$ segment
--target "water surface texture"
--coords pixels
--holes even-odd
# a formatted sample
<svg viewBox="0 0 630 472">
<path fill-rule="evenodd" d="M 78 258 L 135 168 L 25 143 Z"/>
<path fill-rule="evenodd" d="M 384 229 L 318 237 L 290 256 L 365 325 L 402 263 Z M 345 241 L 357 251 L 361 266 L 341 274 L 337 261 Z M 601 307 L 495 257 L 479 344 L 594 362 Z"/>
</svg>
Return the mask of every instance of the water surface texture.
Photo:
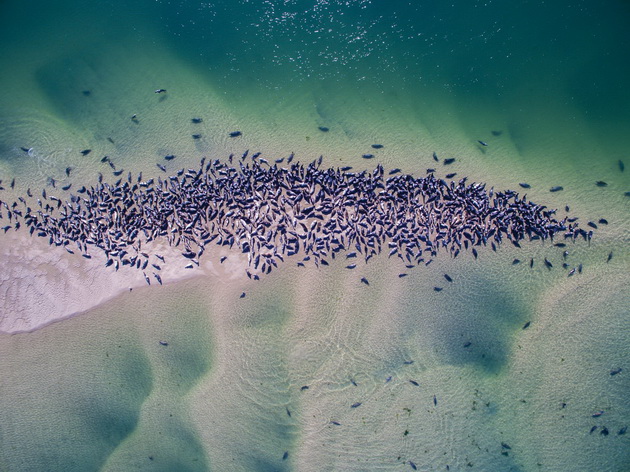
<svg viewBox="0 0 630 472">
<path fill-rule="evenodd" d="M 322 157 L 322 168 L 352 167 L 357 172 L 381 166 L 420 178 L 432 167 L 436 177 L 485 183 L 488 189 L 514 190 L 593 231 L 592 241 L 522 241 L 520 245 L 478 246 L 478 254 L 440 252 L 432 263 L 410 269 L 385 249 L 367 263 L 341 252 L 326 266 L 300 263 L 304 254 L 291 256 L 258 281 L 246 276 L 247 256 L 235 247 L 209 245 L 199 265 L 187 270 L 180 250 L 158 241 L 151 249 L 166 257 L 160 272 L 164 284 L 146 284 L 141 270 L 105 267 L 107 256 L 96 249 L 89 260 L 14 227 L 4 206 L 0 241 L 0 471 L 361 471 L 382 470 L 463 471 L 627 471 L 630 463 L 630 313 L 630 194 L 630 32 L 630 2 L 618 0 L 599 2 L 394 1 L 376 0 L 60 1 L 56 2 L 5 0 L 0 6 L 0 200 L 9 204 L 30 192 L 34 206 L 42 191 L 66 201 L 81 187 L 143 174 L 143 180 L 172 177 L 181 169 L 199 168 L 200 159 L 225 161 L 248 150 L 271 162 L 291 156 L 305 165 Z"/>
</svg>

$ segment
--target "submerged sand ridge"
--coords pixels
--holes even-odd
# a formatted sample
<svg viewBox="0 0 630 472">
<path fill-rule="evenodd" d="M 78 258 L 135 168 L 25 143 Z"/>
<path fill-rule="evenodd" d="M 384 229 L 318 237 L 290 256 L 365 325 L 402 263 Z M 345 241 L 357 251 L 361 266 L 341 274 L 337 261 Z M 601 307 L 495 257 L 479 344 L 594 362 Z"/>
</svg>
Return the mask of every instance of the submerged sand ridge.
<svg viewBox="0 0 630 472">
<path fill-rule="evenodd" d="M 486 190 L 484 184 L 467 184 L 465 177 L 457 182 L 436 178 L 432 173 L 420 178 L 400 174 L 400 168 L 386 172 L 380 164 L 372 171 L 350 172 L 351 167 L 320 169 L 321 159 L 306 166 L 297 162 L 285 167 L 281 158 L 272 165 L 257 153 L 249 158 L 246 151 L 233 166 L 218 161 L 201 161 L 199 169 L 182 169 L 176 176 L 142 179 L 141 173 L 135 180 L 131 174 L 111 185 L 100 180 L 96 187 L 81 187 L 65 201 L 42 191 L 36 202 L 30 190 L 13 203 L 1 202 L 6 229 L 27 230 L 38 239 L 31 249 L 19 237 L 4 261 L 7 292 L 26 299 L 19 305 L 24 313 L 39 313 L 36 322 L 32 316 L 15 313 L 6 331 L 27 330 L 58 318 L 92 306 L 68 302 L 67 298 L 88 299 L 95 304 L 143 281 L 162 284 L 167 277 L 177 281 L 200 270 L 224 274 L 241 267 L 249 278 L 257 279 L 288 257 L 305 255 L 299 265 L 312 260 L 316 265 L 326 265 L 340 253 L 348 258 L 347 270 L 356 268 L 356 260 L 367 260 L 385 251 L 400 258 L 408 269 L 429 264 L 441 249 L 456 258 L 461 251 L 469 250 L 477 257 L 476 247 L 488 245 L 494 249 L 506 239 L 519 248 L 521 239 L 548 239 L 561 232 L 563 239 L 591 238 L 592 233 L 579 228 L 573 219 L 556 220 L 555 212 L 520 198 L 518 192 Z M 207 245 L 225 250 L 241 254 L 219 269 L 228 256 L 219 254 L 219 262 L 201 263 Z M 32 297 L 31 288 L 40 293 L 49 282 L 48 293 L 64 293 L 61 300 L 42 305 L 46 298 Z M 138 269 L 143 278 L 128 270 L 114 282 L 114 273 L 96 270 L 102 264 L 118 272 L 122 268 Z M 77 252 L 86 260 L 84 266 L 70 262 Z M 172 266 L 180 252 L 187 265 Z M 47 251 L 41 241 L 46 241 L 57 250 Z M 91 281 L 80 274 L 87 268 Z"/>
<path fill-rule="evenodd" d="M 620 387 L 610 400 L 610 381 L 623 386 L 623 376 L 610 377 L 608 364 L 623 362 L 621 319 L 600 329 L 596 341 L 619 353 L 588 357 L 584 349 L 601 319 L 592 315 L 604 293 L 611 289 L 604 280 L 623 271 L 621 262 L 594 264 L 587 258 L 584 280 L 538 264 L 533 268 L 509 265 L 514 255 L 533 253 L 541 262 L 540 245 L 531 244 L 521 250 L 507 247 L 475 260 L 469 252 L 454 259 L 445 256 L 399 280 L 398 261 L 380 257 L 352 272 L 339 258 L 326 268 L 287 266 L 256 282 L 247 278 L 229 286 L 219 286 L 202 277 L 162 287 L 144 287 L 103 304 L 83 315 L 32 333 L 3 337 L 2 350 L 8 360 L 6 404 L 27 386 L 33 391 L 47 391 L 50 398 L 26 394 L 26 409 L 8 408 L 7 447 L 24 443 L 53 452 L 48 464 L 90 463 L 90 451 L 101 453 L 97 468 L 115 471 L 131 463 L 144 471 L 175 464 L 185 470 L 319 470 L 324 462 L 333 470 L 366 470 L 377 464 L 394 471 L 413 462 L 421 469 L 436 465 L 453 470 L 466 469 L 469 462 L 482 469 L 536 468 L 536 461 L 551 465 L 542 470 L 562 470 L 563 440 L 580 441 L 591 453 L 582 464 L 620 464 L 612 452 L 628 437 L 615 435 L 624 424 Z M 606 408 L 605 424 L 615 429 L 609 438 L 588 435 L 591 413 Z M 556 440 L 532 439 L 527 427 L 511 429 L 515 418 L 524 425 L 533 422 L 552 426 Z M 26 434 L 42 422 L 40 415 L 61 429 L 59 434 Z M 6 456 L 39 466 L 41 459 L 20 447 Z M 578 378 L 563 369 L 567 361 L 577 370 L 586 356 L 595 368 Z M 431 288 L 446 270 L 454 279 L 453 285 L 438 294 Z M 621 311 L 620 283 L 604 298 Z M 581 385 L 581 400 L 565 394 L 568 381 Z M 537 355 L 540 345 L 549 345 L 551 356 Z M 600 279 L 596 294 L 587 288 L 594 277 Z M 529 286 L 526 295 L 509 289 L 522 284 Z M 65 439 L 82 437 L 67 448 L 59 447 Z M 572 303 L 562 300 L 582 285 Z M 563 335 L 569 342 L 557 345 L 554 336 Z M 370 279 L 369 287 L 359 282 L 360 275 Z M 531 328 L 522 330 L 524 320 L 532 320 Z M 574 310 L 582 304 L 584 309 L 574 318 Z M 121 428 L 121 434 L 108 436 L 111 430 Z M 505 457 L 502 442 L 511 448 Z M 570 401 L 563 411 L 561 401 Z"/>
</svg>

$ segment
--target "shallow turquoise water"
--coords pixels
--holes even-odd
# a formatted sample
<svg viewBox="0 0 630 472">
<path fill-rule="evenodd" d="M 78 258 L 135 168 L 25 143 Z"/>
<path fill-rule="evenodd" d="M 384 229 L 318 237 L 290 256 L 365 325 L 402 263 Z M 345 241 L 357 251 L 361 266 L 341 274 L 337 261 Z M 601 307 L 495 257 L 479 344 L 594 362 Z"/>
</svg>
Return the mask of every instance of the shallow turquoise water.
<svg viewBox="0 0 630 472">
<path fill-rule="evenodd" d="M 528 197 L 554 208 L 568 206 L 584 222 L 606 217 L 591 245 L 577 244 L 570 255 L 586 267 L 582 276 L 568 279 L 564 271 L 511 265 L 512 258 L 562 261 L 557 248 L 533 244 L 453 260 L 445 257 L 399 281 L 400 266 L 384 257 L 350 275 L 339 262 L 328 270 L 298 270 L 291 261 L 259 285 L 245 279 L 226 285 L 219 276 L 133 291 L 79 316 L 30 333 L 0 336 L 0 409 L 8 413 L 0 424 L 0 470 L 411 470 L 410 460 L 423 470 L 627 470 L 629 435 L 616 434 L 628 421 L 628 308 L 629 170 L 620 171 L 619 160 L 630 166 L 629 2 L 408 2 L 322 1 L 261 1 L 3 2 L 0 6 L 0 177 L 5 184 L 16 177 L 16 193 L 46 186 L 49 176 L 65 183 L 95 182 L 98 172 L 114 180 L 99 158 L 107 154 L 122 168 L 151 175 L 166 154 L 177 154 L 168 171 L 196 164 L 203 154 L 217 159 L 249 148 L 274 158 L 294 153 L 305 162 L 323 155 L 325 165 L 367 166 L 361 157 L 375 141 L 385 145 L 373 161 L 419 174 L 433 165 L 431 153 L 458 158 L 454 171 L 497 188 L 516 188 L 519 181 L 532 184 Z M 432 288 L 446 271 L 457 281 L 438 296 Z M 243 130 L 243 139 L 229 139 L 228 131 Z M 371 280 L 369 291 L 357 281 L 362 274 Z M 564 185 L 563 193 L 549 194 L 553 185 Z"/>
</svg>

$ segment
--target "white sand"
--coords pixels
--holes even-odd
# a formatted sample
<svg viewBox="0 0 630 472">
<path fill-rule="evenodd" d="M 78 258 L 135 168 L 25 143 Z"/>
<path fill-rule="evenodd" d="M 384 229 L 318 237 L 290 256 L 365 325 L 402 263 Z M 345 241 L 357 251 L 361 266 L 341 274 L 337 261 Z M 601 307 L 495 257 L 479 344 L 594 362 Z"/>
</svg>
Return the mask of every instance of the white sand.
<svg viewBox="0 0 630 472">
<path fill-rule="evenodd" d="M 103 252 L 94 247 L 89 252 L 91 259 L 85 259 L 74 245 L 68 245 L 76 254 L 70 254 L 62 247 L 50 247 L 46 238 L 30 237 L 26 231 L 15 232 L 11 230 L 0 240 L 0 291 L 0 333 L 15 333 L 32 331 L 54 322 L 89 310 L 128 291 L 147 286 L 143 273 L 147 274 L 152 286 L 160 286 L 154 274 L 158 274 L 165 285 L 193 277 L 206 276 L 225 284 L 232 280 L 239 280 L 245 277 L 246 258 L 225 248 L 216 248 L 191 269 L 184 268 L 191 262 L 181 256 L 181 250 L 158 242 L 144 247 L 148 252 L 161 254 L 165 258 L 166 264 L 154 257 L 149 260 L 161 267 L 159 271 L 149 264 L 145 271 L 123 266 L 116 272 L 113 267 L 105 268 L 106 259 Z M 222 265 L 218 259 L 224 256 L 228 257 Z"/>
</svg>

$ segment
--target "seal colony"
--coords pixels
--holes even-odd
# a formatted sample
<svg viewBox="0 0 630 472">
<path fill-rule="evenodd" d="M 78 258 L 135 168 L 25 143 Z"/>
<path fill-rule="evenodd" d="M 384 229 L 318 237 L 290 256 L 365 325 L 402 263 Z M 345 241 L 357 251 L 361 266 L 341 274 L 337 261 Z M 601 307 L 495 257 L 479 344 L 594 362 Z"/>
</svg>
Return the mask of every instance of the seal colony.
<svg viewBox="0 0 630 472">
<path fill-rule="evenodd" d="M 558 220 L 554 211 L 525 199 L 514 190 L 494 191 L 479 183 L 466 184 L 467 178 L 448 182 L 429 172 L 422 178 L 390 172 L 388 177 L 380 164 L 372 171 L 351 172 L 351 167 L 321 168 L 322 158 L 307 165 L 293 161 L 293 156 L 270 163 L 257 153 L 248 158 L 248 150 L 239 159 L 230 154 L 227 162 L 201 160 L 198 169 L 181 169 L 172 177 L 143 180 L 142 174 L 109 184 L 100 177 L 97 187 L 81 187 L 65 201 L 42 190 L 41 199 L 33 197 L 31 191 L 11 204 L 0 200 L 0 218 L 8 222 L 3 231 L 27 227 L 31 235 L 47 238 L 50 245 L 64 248 L 73 255 L 75 247 L 87 259 L 93 247 L 106 253 L 108 267 L 130 266 L 143 271 L 147 284 L 151 283 L 147 269 L 161 285 L 160 264 L 167 262 L 163 256 L 146 252 L 146 243 L 164 238 L 169 245 L 181 248 L 187 268 L 193 268 L 211 243 L 240 250 L 248 259 L 247 277 L 258 279 L 260 274 L 267 274 L 288 256 L 303 255 L 298 265 L 311 261 L 319 267 L 340 252 L 346 252 L 346 258 L 362 257 L 365 261 L 385 251 L 402 259 L 407 268 L 430 263 L 440 250 L 446 250 L 455 258 L 463 250 L 470 250 L 477 258 L 476 246 L 490 244 L 494 251 L 505 239 L 518 248 L 520 241 L 552 239 L 561 232 L 563 239 L 591 238 L 593 232 L 579 228 L 575 218 Z"/>
</svg>

